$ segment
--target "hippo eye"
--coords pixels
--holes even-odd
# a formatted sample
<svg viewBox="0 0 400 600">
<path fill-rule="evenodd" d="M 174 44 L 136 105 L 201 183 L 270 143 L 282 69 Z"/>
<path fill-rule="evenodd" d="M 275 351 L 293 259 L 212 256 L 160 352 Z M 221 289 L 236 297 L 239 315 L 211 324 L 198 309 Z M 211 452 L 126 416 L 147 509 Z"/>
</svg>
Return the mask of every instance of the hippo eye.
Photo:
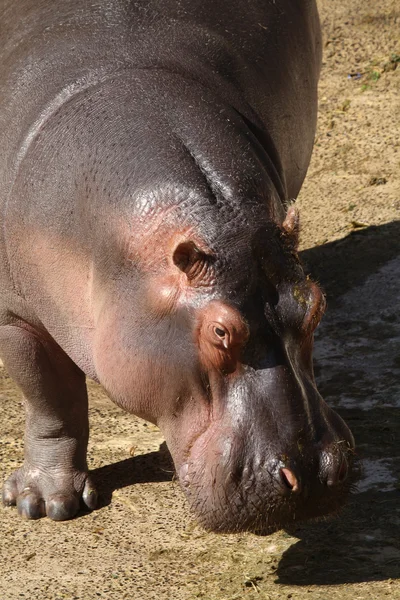
<svg viewBox="0 0 400 600">
<path fill-rule="evenodd" d="M 228 350 L 229 340 L 229 333 L 224 329 L 222 327 L 214 326 L 213 331 L 214 329 L 214 333 L 218 338 L 226 350 L 227 348 Z"/>
<path fill-rule="evenodd" d="M 218 337 L 223 338 L 225 337 L 226 333 L 223 329 L 216 327 L 215 327 L 214 331 Z"/>
</svg>

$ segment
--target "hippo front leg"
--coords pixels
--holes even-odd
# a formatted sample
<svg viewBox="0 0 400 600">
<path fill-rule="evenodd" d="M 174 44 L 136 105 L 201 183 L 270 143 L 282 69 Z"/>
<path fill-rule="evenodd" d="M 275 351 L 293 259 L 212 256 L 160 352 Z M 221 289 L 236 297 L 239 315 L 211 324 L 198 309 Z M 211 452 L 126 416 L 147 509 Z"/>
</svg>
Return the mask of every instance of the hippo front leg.
<svg viewBox="0 0 400 600">
<path fill-rule="evenodd" d="M 20 514 L 29 519 L 36 519 L 46 515 L 55 520 L 65 520 L 73 517 L 79 509 L 80 497 L 89 509 L 95 508 L 97 495 L 87 476 L 86 454 L 88 438 L 88 401 L 84 374 L 59 347 L 52 339 L 46 339 L 36 332 L 24 327 L 7 325 L 0 327 L 0 355 L 10 375 L 19 386 L 25 396 L 26 418 L 25 449 L 24 464 L 5 482 L 3 490 L 3 504 L 16 505 Z"/>
</svg>

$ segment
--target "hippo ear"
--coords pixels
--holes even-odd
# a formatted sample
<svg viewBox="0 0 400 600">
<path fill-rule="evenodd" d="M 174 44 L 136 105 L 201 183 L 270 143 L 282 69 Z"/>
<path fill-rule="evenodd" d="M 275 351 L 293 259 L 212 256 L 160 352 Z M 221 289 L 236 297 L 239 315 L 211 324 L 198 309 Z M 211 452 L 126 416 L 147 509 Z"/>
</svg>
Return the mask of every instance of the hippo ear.
<svg viewBox="0 0 400 600">
<path fill-rule="evenodd" d="M 290 206 L 287 212 L 286 217 L 284 221 L 282 226 L 286 235 L 288 238 L 292 247 L 293 247 L 296 251 L 299 243 L 300 219 L 298 209 L 293 206 Z"/>
<path fill-rule="evenodd" d="M 181 271 L 185 273 L 189 281 L 199 280 L 207 276 L 212 259 L 212 257 L 208 255 L 197 247 L 195 243 L 191 241 L 186 241 L 178 244 L 173 253 L 173 262 Z"/>
</svg>

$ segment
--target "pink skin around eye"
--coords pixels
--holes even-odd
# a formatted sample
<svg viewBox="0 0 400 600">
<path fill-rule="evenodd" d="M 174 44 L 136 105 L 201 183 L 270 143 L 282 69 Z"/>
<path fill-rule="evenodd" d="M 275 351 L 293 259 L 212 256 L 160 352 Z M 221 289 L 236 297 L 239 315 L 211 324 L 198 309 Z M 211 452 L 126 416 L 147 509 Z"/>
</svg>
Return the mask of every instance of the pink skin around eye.
<svg viewBox="0 0 400 600">
<path fill-rule="evenodd" d="M 248 330 L 239 312 L 232 307 L 221 302 L 216 301 L 209 304 L 204 311 L 202 315 L 202 322 L 199 329 L 199 342 L 201 360 L 206 368 L 215 368 L 227 373 L 232 372 L 236 369 L 241 349 L 248 337 Z"/>
</svg>

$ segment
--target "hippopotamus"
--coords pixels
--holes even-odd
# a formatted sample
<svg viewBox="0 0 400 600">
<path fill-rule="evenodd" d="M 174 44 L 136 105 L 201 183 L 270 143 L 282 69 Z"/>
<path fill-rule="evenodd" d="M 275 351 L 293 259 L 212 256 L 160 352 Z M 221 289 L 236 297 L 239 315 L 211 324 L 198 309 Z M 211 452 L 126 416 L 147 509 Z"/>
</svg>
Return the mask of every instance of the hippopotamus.
<svg viewBox="0 0 400 600">
<path fill-rule="evenodd" d="M 82 508 L 95 509 L 98 495 L 87 466 L 88 420 L 87 377 L 99 382 L 116 405 L 159 426 L 165 438 L 180 482 L 198 522 L 208 530 L 268 532 L 297 521 L 338 511 L 351 489 L 354 440 L 344 421 L 322 400 L 315 383 L 312 360 L 313 334 L 325 309 L 324 293 L 306 274 L 298 258 L 299 216 L 294 204 L 308 168 L 315 134 L 321 41 L 317 9 L 314 0 L 139 0 L 2 0 L 0 11 L 0 204 L 1 208 L 0 265 L 0 358 L 24 395 L 26 422 L 24 464 L 3 484 L 3 504 L 16 505 L 23 518 L 70 519 Z"/>
</svg>

